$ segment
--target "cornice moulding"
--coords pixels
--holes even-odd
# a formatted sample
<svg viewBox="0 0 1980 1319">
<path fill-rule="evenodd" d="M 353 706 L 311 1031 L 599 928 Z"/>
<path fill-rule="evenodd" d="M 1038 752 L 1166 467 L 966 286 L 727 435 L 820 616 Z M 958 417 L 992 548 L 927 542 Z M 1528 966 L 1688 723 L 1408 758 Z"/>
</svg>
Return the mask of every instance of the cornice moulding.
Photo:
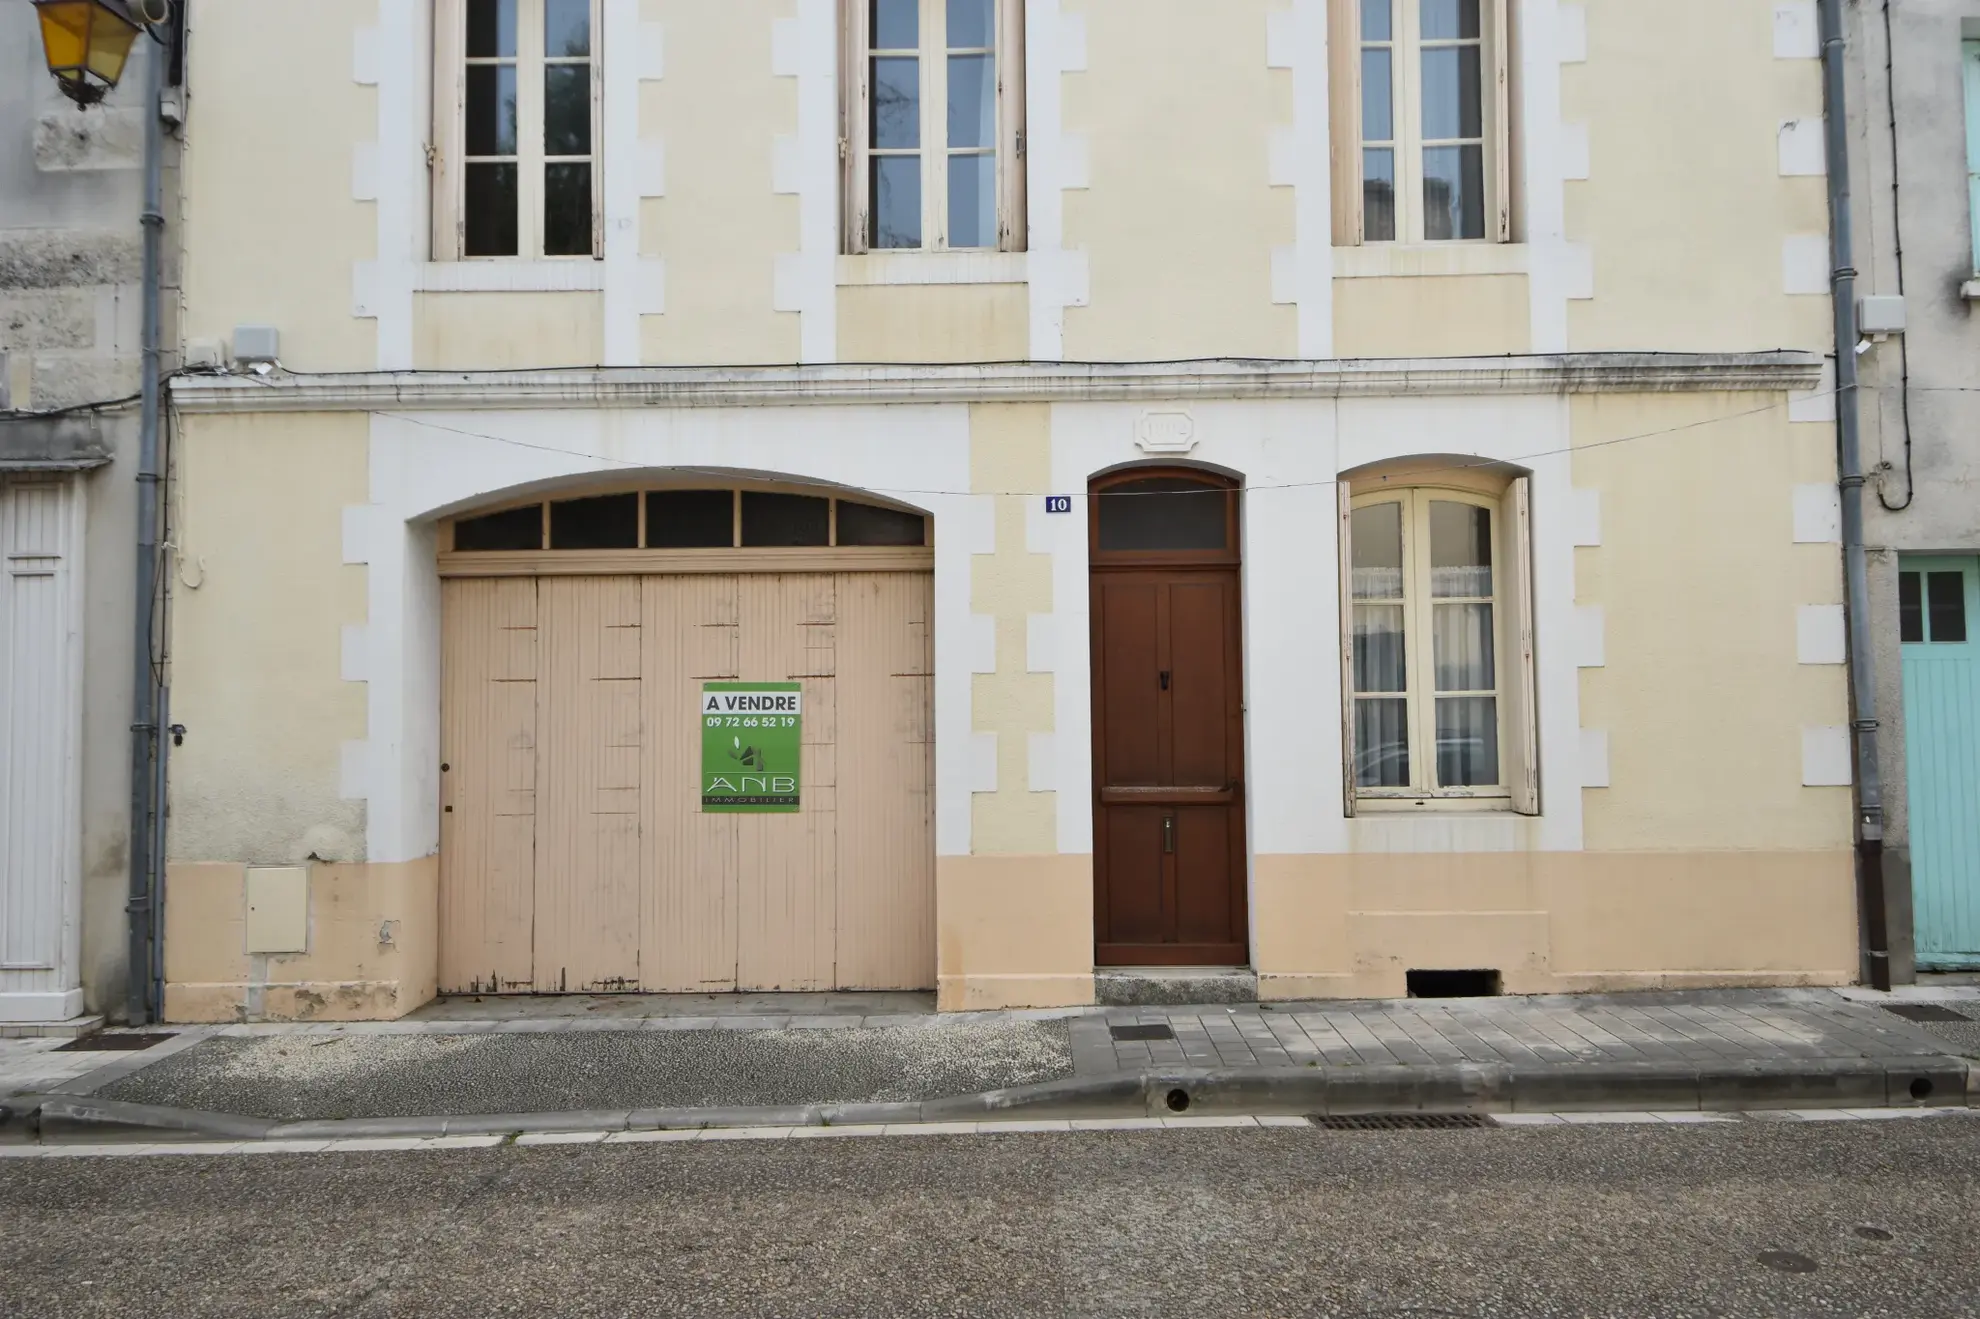
<svg viewBox="0 0 1980 1319">
<path fill-rule="evenodd" d="M 1299 400 L 1368 397 L 1700 392 L 1806 392 L 1819 388 L 1823 357 L 1809 352 L 1775 351 L 1739 354 L 1590 353 L 1515 357 L 1293 361 L 1221 359 L 1171 363 L 1011 363 L 952 365 L 828 365 L 725 368 L 693 367 L 580 368 L 487 372 L 419 371 L 334 374 L 190 375 L 172 380 L 171 397 L 181 411 L 195 413 L 719 407 L 1030 402 L 1144 402 L 1160 400 Z"/>
</svg>

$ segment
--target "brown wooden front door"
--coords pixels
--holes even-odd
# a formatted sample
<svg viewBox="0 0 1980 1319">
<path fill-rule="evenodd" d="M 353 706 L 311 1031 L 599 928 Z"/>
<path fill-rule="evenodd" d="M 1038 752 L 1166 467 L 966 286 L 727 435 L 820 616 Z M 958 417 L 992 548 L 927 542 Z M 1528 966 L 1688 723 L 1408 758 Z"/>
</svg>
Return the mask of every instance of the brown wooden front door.
<svg viewBox="0 0 1980 1319">
<path fill-rule="evenodd" d="M 1236 965 L 1248 961 L 1243 822 L 1243 704 L 1241 674 L 1241 598 L 1237 551 L 1237 492 L 1205 473 L 1131 471 L 1094 484 L 1091 593 L 1096 849 L 1096 963 L 1103 965 Z"/>
</svg>

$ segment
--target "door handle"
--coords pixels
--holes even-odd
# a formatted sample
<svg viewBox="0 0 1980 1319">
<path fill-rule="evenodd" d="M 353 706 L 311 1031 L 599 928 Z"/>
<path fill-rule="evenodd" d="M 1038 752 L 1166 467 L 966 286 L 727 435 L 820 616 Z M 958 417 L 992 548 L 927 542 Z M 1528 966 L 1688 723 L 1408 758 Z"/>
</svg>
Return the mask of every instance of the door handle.
<svg viewBox="0 0 1980 1319">
<path fill-rule="evenodd" d="M 1163 821 L 1163 850 L 1165 854 L 1175 854 L 1175 817 L 1171 814 L 1165 814 Z"/>
<path fill-rule="evenodd" d="M 1170 689 L 1171 677 L 1170 671 L 1164 670 L 1159 672 L 1159 685 L 1161 690 L 1166 692 Z"/>
</svg>

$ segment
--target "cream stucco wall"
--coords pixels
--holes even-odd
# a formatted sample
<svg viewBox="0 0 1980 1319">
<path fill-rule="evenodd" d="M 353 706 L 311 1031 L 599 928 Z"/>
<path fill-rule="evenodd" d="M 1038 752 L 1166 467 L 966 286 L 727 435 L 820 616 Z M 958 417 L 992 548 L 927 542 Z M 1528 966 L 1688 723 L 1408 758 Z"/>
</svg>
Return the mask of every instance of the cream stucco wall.
<svg viewBox="0 0 1980 1319">
<path fill-rule="evenodd" d="M 377 137 L 377 91 L 352 81 L 352 54 L 359 30 L 377 21 L 378 0 L 341 0 L 334 4 L 269 3 L 265 0 L 191 0 L 188 68 L 194 91 L 184 132 L 182 225 L 186 339 L 190 341 L 227 342 L 237 324 L 270 324 L 281 329 L 283 362 L 296 370 L 364 370 L 377 364 L 375 324 L 352 317 L 352 268 L 376 254 L 375 204 L 353 200 L 353 149 Z"/>
<path fill-rule="evenodd" d="M 1797 652 L 1797 608 L 1841 603 L 1840 567 L 1834 542 L 1797 543 L 1796 486 L 1833 484 L 1832 432 L 1826 426 L 1791 423 L 1784 405 L 1758 410 L 1749 396 L 1709 395 L 1579 397 L 1572 403 L 1575 486 L 1597 492 L 1601 544 L 1576 550 L 1576 603 L 1603 652 L 1598 667 L 1583 653 L 1580 680 L 1583 727 L 1607 731 L 1610 786 L 1585 793 L 1585 831 L 1590 850 L 1830 849 L 1850 845 L 1850 789 L 1803 785 L 1803 730 L 1848 725 L 1844 669 L 1840 663 L 1802 663 Z"/>
<path fill-rule="evenodd" d="M 775 259 L 799 245 L 797 198 L 772 191 L 775 138 L 797 132 L 797 82 L 772 74 L 772 24 L 794 13 L 794 0 L 646 0 L 642 15 L 661 26 L 668 53 L 664 78 L 641 85 L 640 136 L 665 145 L 665 193 L 643 202 L 641 251 L 667 259 L 665 314 L 642 317 L 642 360 L 653 363 L 735 364 L 798 361 L 798 315 L 773 309 Z"/>
<path fill-rule="evenodd" d="M 1289 189 L 1270 186 L 1267 143 L 1272 130 L 1293 122 L 1291 75 L 1267 66 L 1267 13 L 1282 6 L 1271 0 L 1224 0 L 1210 7 L 1191 0 L 1066 0 L 1066 13 L 1084 18 L 1087 68 L 1063 77 L 1065 128 L 1084 137 L 1090 162 L 1090 186 L 1064 195 L 1065 245 L 1086 250 L 1090 266 L 1091 304 L 1065 311 L 1065 356 L 1078 360 L 1159 359 L 1195 356 L 1297 356 L 1297 309 L 1273 302 L 1272 249 L 1294 238 L 1294 200 Z"/>
<path fill-rule="evenodd" d="M 603 361 L 602 294 L 589 292 L 451 292 L 416 294 L 413 303 L 415 359 L 420 369 L 503 369 L 598 365 Z"/>
<path fill-rule="evenodd" d="M 1828 308 L 1818 255 L 1815 287 L 1791 296 L 1784 285 L 1784 242 L 1792 235 L 1821 241 L 1827 232 L 1820 150 L 1822 99 L 1819 62 L 1811 58 L 1775 58 L 1776 10 L 1797 7 L 1709 0 L 1661 0 L 1653 5 L 1599 0 L 1584 5 L 1587 59 L 1561 69 L 1561 116 L 1586 134 L 1589 177 L 1565 183 L 1566 234 L 1591 253 L 1593 297 L 1569 304 L 1570 346 L 1577 350 L 1677 348 L 1699 351 L 1826 346 Z M 1784 175 L 1784 169 L 1806 169 L 1813 146 L 1812 173 Z"/>
<path fill-rule="evenodd" d="M 364 569 L 344 563 L 342 505 L 366 498 L 368 424 L 361 414 L 308 414 L 280 417 L 185 417 L 178 436 L 171 623 L 172 715 L 190 731 L 171 756 L 171 859 L 274 864 L 362 861 L 366 856 L 364 803 L 349 799 L 342 787 L 343 745 L 365 733 L 365 689 L 344 680 L 343 629 L 363 622 L 367 610 Z"/>
<path fill-rule="evenodd" d="M 1334 286 L 1335 352 L 1345 358 L 1498 355 L 1527 352 L 1530 341 L 1529 288 L 1525 275 L 1468 275 L 1339 279 Z"/>
<path fill-rule="evenodd" d="M 858 285 L 841 287 L 837 293 L 839 357 L 849 362 L 941 363 L 983 361 L 1019 361 L 1028 358 L 1029 301 L 1023 284 L 979 284 L 975 285 Z"/>
</svg>

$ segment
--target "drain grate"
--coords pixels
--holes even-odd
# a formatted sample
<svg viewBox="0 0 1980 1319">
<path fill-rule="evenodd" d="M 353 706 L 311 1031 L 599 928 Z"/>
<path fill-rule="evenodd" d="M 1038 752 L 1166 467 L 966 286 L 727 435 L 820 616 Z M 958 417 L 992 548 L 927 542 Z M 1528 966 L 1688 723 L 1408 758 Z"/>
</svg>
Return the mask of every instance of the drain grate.
<svg viewBox="0 0 1980 1319">
<path fill-rule="evenodd" d="M 1316 1127 L 1326 1130 L 1423 1130 L 1486 1129 L 1496 1125 L 1487 1115 L 1473 1113 L 1370 1113 L 1372 1114 L 1309 1115 L 1308 1120 Z"/>
<path fill-rule="evenodd" d="M 1110 1032 L 1113 1040 L 1117 1042 L 1171 1040 L 1176 1039 L 1171 1025 L 1163 1024 L 1130 1024 L 1110 1026 Z"/>
<path fill-rule="evenodd" d="M 115 1033 L 99 1032 L 81 1037 L 57 1047 L 56 1051 L 136 1051 L 146 1049 L 175 1038 L 175 1032 L 137 1032 Z"/>
<path fill-rule="evenodd" d="M 1974 1019 L 1942 1005 L 1929 1003 L 1880 1004 L 1886 1011 L 1912 1021 L 1921 1022 L 1968 1022 Z"/>
</svg>

